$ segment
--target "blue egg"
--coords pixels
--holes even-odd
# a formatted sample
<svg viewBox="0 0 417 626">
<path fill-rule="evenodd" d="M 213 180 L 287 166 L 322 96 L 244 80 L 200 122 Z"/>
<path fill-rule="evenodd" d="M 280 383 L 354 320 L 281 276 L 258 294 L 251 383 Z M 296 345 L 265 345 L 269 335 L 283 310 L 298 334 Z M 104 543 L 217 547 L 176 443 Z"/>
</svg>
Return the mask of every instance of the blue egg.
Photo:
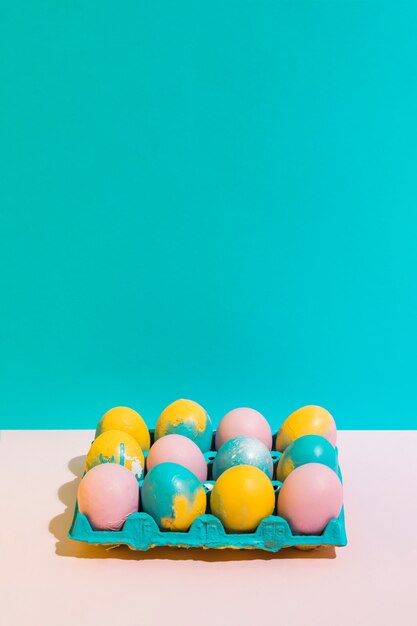
<svg viewBox="0 0 417 626">
<path fill-rule="evenodd" d="M 213 463 L 213 478 L 216 480 L 224 471 L 233 466 L 242 465 L 249 465 L 257 467 L 261 470 L 271 479 L 273 474 L 273 462 L 269 449 L 259 440 L 251 437 L 242 436 L 235 437 L 225 442 L 218 451 Z"/>
<path fill-rule="evenodd" d="M 206 494 L 203 486 L 195 475 L 188 469 L 178 464 L 168 462 L 159 464 L 152 468 L 145 477 L 141 489 L 141 502 L 143 511 L 152 516 L 161 530 L 186 531 L 197 517 L 205 513 L 206 509 Z"/>
<path fill-rule="evenodd" d="M 338 468 L 338 460 L 337 451 L 327 439 L 318 435 L 305 435 L 297 439 L 286 448 L 279 461 L 276 474 L 277 480 L 284 481 L 293 470 L 302 465 L 309 463 L 319 463 L 327 466 L 337 472 Z"/>
</svg>

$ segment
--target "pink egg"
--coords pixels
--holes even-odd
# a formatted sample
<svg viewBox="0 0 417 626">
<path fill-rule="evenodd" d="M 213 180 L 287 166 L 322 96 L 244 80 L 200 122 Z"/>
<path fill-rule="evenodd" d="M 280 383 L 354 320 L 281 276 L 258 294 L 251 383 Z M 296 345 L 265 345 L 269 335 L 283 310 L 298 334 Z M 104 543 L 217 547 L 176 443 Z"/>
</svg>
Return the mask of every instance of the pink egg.
<svg viewBox="0 0 417 626">
<path fill-rule="evenodd" d="M 215 441 L 217 450 L 227 441 L 235 437 L 242 436 L 252 437 L 262 441 L 270 451 L 272 447 L 272 433 L 268 422 L 262 414 L 251 408 L 242 407 L 234 409 L 227 413 L 221 420 L 216 433 L 216 439 Z"/>
<path fill-rule="evenodd" d="M 138 511 L 139 503 L 139 484 L 133 473 L 125 467 L 115 463 L 102 463 L 89 470 L 81 480 L 78 490 L 78 510 L 87 517 L 93 529 L 98 530 L 120 530 L 129 515 Z"/>
<path fill-rule="evenodd" d="M 181 465 L 193 472 L 200 482 L 207 480 L 207 463 L 203 454 L 198 446 L 190 438 L 177 434 L 170 434 L 162 437 L 155 442 L 152 446 L 147 457 L 146 464 L 148 472 L 155 466 L 161 463 L 169 462 Z"/>
<path fill-rule="evenodd" d="M 288 521 L 293 533 L 298 534 L 320 535 L 330 520 L 339 516 L 343 503 L 343 490 L 341 482 L 335 472 L 327 466 L 316 463 L 308 463 L 297 468 L 291 472 L 285 480 L 279 493 L 276 513 Z"/>
</svg>

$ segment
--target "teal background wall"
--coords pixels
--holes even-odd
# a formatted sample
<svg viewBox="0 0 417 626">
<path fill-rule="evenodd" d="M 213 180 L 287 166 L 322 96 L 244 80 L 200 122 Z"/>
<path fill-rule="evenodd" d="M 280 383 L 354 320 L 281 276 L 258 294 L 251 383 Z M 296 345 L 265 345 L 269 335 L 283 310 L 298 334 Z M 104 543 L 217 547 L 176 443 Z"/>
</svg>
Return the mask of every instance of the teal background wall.
<svg viewBox="0 0 417 626">
<path fill-rule="evenodd" d="M 42 2 L 16 1 L 0 7 L 0 294 L 0 420 L 4 428 L 91 428 L 106 409 L 116 404 L 133 405 L 152 424 L 163 407 L 178 396 L 192 397 L 208 409 L 215 421 L 232 406 L 251 405 L 264 412 L 275 427 L 293 409 L 308 402 L 326 405 L 342 428 L 417 428 L 416 360 L 417 342 L 417 115 L 417 5 L 413 2 L 304 2 L 296 1 L 210 2 Z"/>
</svg>

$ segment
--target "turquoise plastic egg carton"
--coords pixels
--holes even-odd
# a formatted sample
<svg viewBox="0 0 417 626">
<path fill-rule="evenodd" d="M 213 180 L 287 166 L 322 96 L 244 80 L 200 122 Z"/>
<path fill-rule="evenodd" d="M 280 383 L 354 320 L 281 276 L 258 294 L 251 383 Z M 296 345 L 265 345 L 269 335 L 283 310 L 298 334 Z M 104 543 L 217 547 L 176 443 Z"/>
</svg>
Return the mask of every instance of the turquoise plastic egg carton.
<svg viewBox="0 0 417 626">
<path fill-rule="evenodd" d="M 339 517 L 330 521 L 321 535 L 294 535 L 285 519 L 277 515 L 272 515 L 263 519 L 256 530 L 251 533 L 227 533 L 219 519 L 210 513 L 206 513 L 198 517 L 187 532 L 161 531 L 152 517 L 148 513 L 138 512 L 130 515 L 120 531 L 98 531 L 92 529 L 86 516 L 80 513 L 76 504 L 73 520 L 68 536 L 73 539 L 95 545 L 113 546 L 126 545 L 133 550 L 144 551 L 157 546 L 188 548 L 219 549 L 229 548 L 236 549 L 259 549 L 271 552 L 277 552 L 284 547 L 323 546 L 345 546 L 347 542 L 343 507 Z M 208 509 L 210 509 L 210 493 L 215 481 L 208 480 L 204 484 L 208 499 Z M 211 466 L 216 455 L 215 450 L 205 454 L 209 469 L 209 477 L 211 474 Z M 272 451 L 271 455 L 274 462 L 274 472 L 281 453 Z M 282 483 L 277 481 L 271 482 L 277 494 Z M 339 468 L 339 477 L 342 478 Z"/>
</svg>

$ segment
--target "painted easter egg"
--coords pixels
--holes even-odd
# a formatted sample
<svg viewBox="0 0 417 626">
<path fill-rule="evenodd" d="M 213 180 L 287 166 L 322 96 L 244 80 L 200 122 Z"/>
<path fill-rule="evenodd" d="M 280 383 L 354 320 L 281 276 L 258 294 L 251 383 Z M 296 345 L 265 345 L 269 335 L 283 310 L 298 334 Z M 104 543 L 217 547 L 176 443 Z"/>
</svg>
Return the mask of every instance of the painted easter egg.
<svg viewBox="0 0 417 626">
<path fill-rule="evenodd" d="M 190 438 L 204 452 L 210 450 L 213 432 L 211 420 L 204 408 L 194 401 L 186 399 L 179 399 L 166 407 L 159 417 L 155 429 L 155 441 L 168 434 L 177 434 Z"/>
<path fill-rule="evenodd" d="M 325 409 L 319 406 L 310 405 L 298 409 L 291 414 L 284 422 L 278 432 L 276 442 L 276 450 L 282 451 L 301 436 L 313 434 L 319 435 L 329 440 L 332 445 L 336 447 L 336 424 L 331 414 Z"/>
<path fill-rule="evenodd" d="M 109 430 L 98 436 L 92 443 L 87 455 L 86 464 L 86 471 L 102 463 L 116 463 L 125 467 L 131 471 L 138 480 L 142 477 L 145 465 L 143 452 L 136 440 L 129 434 L 125 432 L 117 430 Z"/>
<path fill-rule="evenodd" d="M 256 467 L 248 465 L 238 465 L 225 470 L 216 481 L 212 490 L 210 502 L 211 512 L 220 519 L 227 532 L 253 532 L 262 520 L 273 513 L 275 502 L 274 490 L 271 482 L 263 471 Z"/>
<path fill-rule="evenodd" d="M 250 437 L 235 437 L 225 442 L 218 451 L 213 463 L 213 478 L 215 480 L 225 471 L 231 467 L 239 465 L 249 465 L 257 467 L 261 470 L 271 479 L 273 474 L 273 463 L 270 452 L 266 446 L 260 440 Z"/>
<path fill-rule="evenodd" d="M 77 498 L 79 511 L 87 517 L 93 530 L 120 530 L 129 515 L 138 511 L 139 501 L 139 485 L 134 475 L 126 467 L 113 463 L 105 463 L 94 467 L 84 475 L 79 485 Z"/>
<path fill-rule="evenodd" d="M 146 461 L 147 470 L 149 471 L 158 464 L 166 462 L 175 463 L 185 467 L 194 473 L 200 482 L 207 480 L 207 463 L 203 454 L 198 446 L 190 438 L 177 434 L 171 434 L 160 438 L 153 444 L 148 454 Z"/>
<path fill-rule="evenodd" d="M 331 519 L 339 517 L 343 503 L 343 489 L 340 479 L 334 471 L 325 465 L 317 463 L 309 463 L 294 469 L 285 480 L 278 495 L 277 514 L 287 520 L 294 534 L 320 535 Z"/>
<path fill-rule="evenodd" d="M 272 447 L 272 433 L 268 422 L 263 415 L 254 409 L 246 407 L 242 407 L 231 410 L 220 421 L 216 434 L 216 449 L 219 450 L 222 445 L 231 438 L 242 436 L 256 438 L 263 442 L 270 451 Z"/>
<path fill-rule="evenodd" d="M 152 516 L 161 530 L 180 531 L 187 531 L 194 520 L 206 512 L 206 494 L 204 488 L 196 476 L 189 469 L 174 463 L 161 463 L 153 467 L 146 475 L 141 490 L 141 499 L 143 511 Z"/>
<path fill-rule="evenodd" d="M 305 435 L 297 439 L 286 448 L 281 456 L 277 467 L 276 476 L 277 480 L 284 481 L 291 472 L 296 468 L 307 463 L 320 463 L 329 467 L 336 472 L 338 468 L 338 460 L 337 451 L 328 440 L 323 437 L 316 435 Z"/>
<path fill-rule="evenodd" d="M 97 426 L 96 433 L 96 438 L 104 432 L 111 430 L 119 430 L 129 433 L 138 443 L 143 451 L 148 450 L 150 446 L 150 434 L 145 422 L 139 413 L 128 407 L 119 406 L 111 409 L 102 416 Z"/>
</svg>

